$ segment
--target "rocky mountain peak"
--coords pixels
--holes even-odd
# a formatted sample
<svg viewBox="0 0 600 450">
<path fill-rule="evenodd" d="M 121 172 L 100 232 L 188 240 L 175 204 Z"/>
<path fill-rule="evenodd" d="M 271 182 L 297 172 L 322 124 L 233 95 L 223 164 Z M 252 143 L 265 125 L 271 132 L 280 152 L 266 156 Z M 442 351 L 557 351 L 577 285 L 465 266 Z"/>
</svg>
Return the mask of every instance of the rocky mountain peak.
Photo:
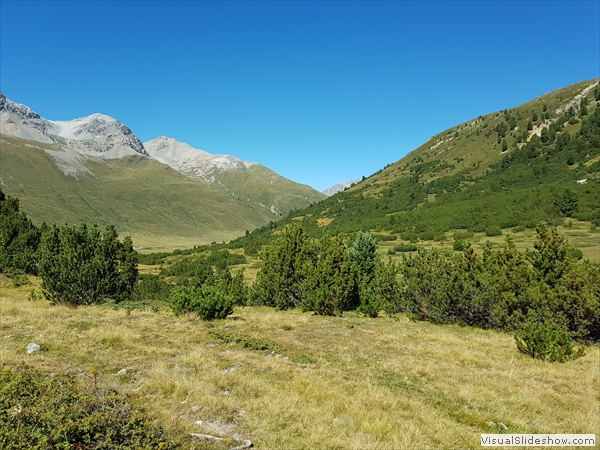
<svg viewBox="0 0 600 450">
<path fill-rule="evenodd" d="M 149 156 L 140 140 L 132 133 L 130 129 L 112 117 L 97 113 L 83 118 L 66 121 L 52 121 L 43 118 L 26 106 L 15 103 L 5 97 L 5 95 L 0 93 L 0 126 L 3 134 L 45 143 L 55 143 L 68 148 L 78 153 L 102 157 L 108 159 L 120 158 L 127 155 L 138 154 Z"/>
<path fill-rule="evenodd" d="M 41 117 L 36 113 L 28 107 L 24 105 L 18 104 L 7 99 L 5 95 L 0 91 L 0 112 L 5 112 L 18 115 L 24 119 L 41 119 Z"/>
<path fill-rule="evenodd" d="M 170 166 L 171 167 L 189 177 L 199 179 L 206 181 L 212 180 L 211 173 L 215 170 L 227 171 L 248 169 L 255 164 L 229 155 L 214 155 L 203 150 L 194 148 L 186 143 L 180 142 L 175 139 L 163 136 L 161 136 L 152 140 L 145 142 L 144 146 L 149 153 L 150 157 Z"/>
</svg>

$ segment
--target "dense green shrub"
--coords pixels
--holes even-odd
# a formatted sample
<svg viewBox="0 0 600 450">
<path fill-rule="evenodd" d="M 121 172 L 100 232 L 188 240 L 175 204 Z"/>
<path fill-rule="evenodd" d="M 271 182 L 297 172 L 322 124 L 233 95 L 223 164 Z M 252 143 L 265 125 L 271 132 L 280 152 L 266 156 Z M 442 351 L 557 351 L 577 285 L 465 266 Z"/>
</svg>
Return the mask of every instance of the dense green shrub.
<svg viewBox="0 0 600 450">
<path fill-rule="evenodd" d="M 438 251 L 420 251 L 415 255 L 406 258 L 399 268 L 403 280 L 400 286 L 400 309 L 409 312 L 414 318 L 440 323 L 456 323 L 488 328 L 514 330 L 527 320 L 528 314 L 549 311 L 558 327 L 565 327 L 572 338 L 581 341 L 600 342 L 600 265 L 587 260 L 579 263 L 569 255 L 567 241 L 554 229 L 542 225 L 537 228 L 538 238 L 534 251 L 519 252 L 509 237 L 502 248 L 493 251 L 489 244 L 484 249 L 483 255 L 476 255 L 470 247 L 459 253 L 448 254 Z"/>
<path fill-rule="evenodd" d="M 204 320 L 210 321 L 216 319 L 223 319 L 233 313 L 234 300 L 233 296 L 227 294 L 219 287 L 206 284 L 200 287 L 192 286 L 179 286 L 173 289 L 169 296 L 169 302 L 173 311 L 177 316 L 190 312 L 195 313 Z"/>
<path fill-rule="evenodd" d="M 244 278 L 244 269 L 238 270 L 236 274 L 232 275 L 230 270 L 227 268 L 218 272 L 216 276 L 217 283 L 227 294 L 233 296 L 234 304 L 240 306 L 246 306 L 248 303 L 248 294 L 249 290 Z"/>
<path fill-rule="evenodd" d="M 166 258 L 171 255 L 171 253 L 165 252 L 156 252 L 154 253 L 149 253 L 145 254 L 139 253 L 138 256 L 138 263 L 146 265 L 157 265 L 164 264 Z"/>
<path fill-rule="evenodd" d="M 132 296 L 132 301 L 154 300 L 167 302 L 169 297 L 170 291 L 172 290 L 173 286 L 154 274 L 140 274 L 134 288 Z"/>
<path fill-rule="evenodd" d="M 378 316 L 379 313 L 383 307 L 382 299 L 378 296 L 374 290 L 372 285 L 363 282 L 359 284 L 360 300 L 360 304 L 357 309 L 357 311 L 365 315 L 365 316 L 374 318 Z"/>
<path fill-rule="evenodd" d="M 475 254 L 471 247 L 463 252 L 449 255 L 436 250 L 431 251 L 419 250 L 416 255 L 406 258 L 399 268 L 403 279 L 400 296 L 403 309 L 411 313 L 415 318 L 436 323 L 454 323 L 480 326 L 484 328 L 497 328 L 494 319 L 490 313 L 491 307 L 497 297 L 492 285 L 491 277 L 483 268 L 483 259 Z"/>
<path fill-rule="evenodd" d="M 468 248 L 470 244 L 469 243 L 468 241 L 460 240 L 454 240 L 453 243 L 453 250 L 458 251 L 462 251 Z"/>
<path fill-rule="evenodd" d="M 311 310 L 320 315 L 329 315 L 338 314 L 344 311 L 355 309 L 359 303 L 357 282 L 354 269 L 349 257 L 344 240 L 338 233 L 334 235 L 326 235 L 317 241 L 310 242 L 312 258 L 304 267 L 304 278 L 301 289 L 305 292 L 301 307 L 305 310 Z"/>
<path fill-rule="evenodd" d="M 188 282 L 188 284 L 202 284 L 213 276 L 213 269 L 206 259 L 201 257 L 188 257 L 181 259 L 169 266 L 163 268 L 160 272 L 160 277 L 175 277 L 174 281 L 181 283 Z"/>
<path fill-rule="evenodd" d="M 131 240 L 128 236 L 120 243 L 114 227 L 108 225 L 102 234 L 96 225 L 91 228 L 84 224 L 76 227 L 64 226 L 60 228 L 54 225 L 43 233 L 39 250 L 39 274 L 42 279 L 42 289 L 46 298 L 55 303 L 62 303 L 75 306 L 99 303 L 112 299 L 118 302 L 130 297 L 135 285 L 138 273 L 137 264 L 137 254 L 133 249 Z"/>
<path fill-rule="evenodd" d="M 312 250 L 309 245 L 309 239 L 302 227 L 294 226 L 284 230 L 272 244 L 263 248 L 260 256 L 263 262 L 261 270 L 257 274 L 256 279 L 249 292 L 249 302 L 253 305 L 273 306 L 279 309 L 284 309 L 299 306 L 304 298 L 303 284 L 305 283 L 306 267 L 314 257 Z"/>
<path fill-rule="evenodd" d="M 582 250 L 575 248 L 572 247 L 567 249 L 568 255 L 572 258 L 576 260 L 580 260 L 583 258 L 583 254 Z"/>
<path fill-rule="evenodd" d="M 534 358 L 556 362 L 564 362 L 571 359 L 575 359 L 585 354 L 583 347 L 579 347 L 576 351 L 573 345 L 572 337 L 566 328 L 557 326 L 552 320 L 547 318 L 544 322 L 534 319 L 526 322 L 521 325 L 515 336 L 516 343 L 519 351 Z"/>
<path fill-rule="evenodd" d="M 501 227 L 498 225 L 490 225 L 485 228 L 485 233 L 487 237 L 498 236 L 502 234 L 502 232 Z"/>
<path fill-rule="evenodd" d="M 339 314 L 344 311 L 357 309 L 370 316 L 376 316 L 383 306 L 381 298 L 388 298 L 398 292 L 390 285 L 395 285 L 395 274 L 391 279 L 386 271 L 382 270 L 381 281 L 378 285 L 378 272 L 384 266 L 376 250 L 376 240 L 367 233 L 359 232 L 349 248 L 340 234 L 327 234 L 318 239 L 309 238 L 302 227 L 292 226 L 282 232 L 275 242 L 264 249 L 262 253 L 263 265 L 250 292 L 250 304 L 274 306 L 278 308 L 286 308 L 300 306 L 305 310 L 311 310 L 318 314 L 327 315 Z"/>
<path fill-rule="evenodd" d="M 131 406 L 131 400 L 121 396 L 117 392 L 97 389 L 84 391 L 73 377 L 58 374 L 50 376 L 34 371 L 26 366 L 14 370 L 0 369 L 0 447 L 7 450 L 34 449 L 145 449 L 153 448 L 170 449 L 184 448 L 163 430 L 153 425 L 153 420 L 141 410 Z"/>
<path fill-rule="evenodd" d="M 4 273 L 8 270 L 14 269 L 23 271 L 30 274 L 37 275 L 37 250 L 40 240 L 41 233 L 39 229 L 35 227 L 23 212 L 19 211 L 19 200 L 5 195 L 0 189 L 0 273 Z"/>
</svg>

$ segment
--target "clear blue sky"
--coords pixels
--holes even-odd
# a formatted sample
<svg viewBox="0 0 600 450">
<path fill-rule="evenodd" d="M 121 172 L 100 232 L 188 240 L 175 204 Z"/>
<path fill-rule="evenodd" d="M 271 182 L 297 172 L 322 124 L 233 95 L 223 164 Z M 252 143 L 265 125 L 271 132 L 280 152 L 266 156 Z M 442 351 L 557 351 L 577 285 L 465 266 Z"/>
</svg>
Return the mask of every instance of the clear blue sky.
<svg viewBox="0 0 600 450">
<path fill-rule="evenodd" d="M 68 120 L 99 112 L 110 115 L 127 125 L 143 142 L 164 134 L 212 153 L 224 153 L 260 163 L 293 180 L 322 190 L 336 183 L 368 175 L 397 160 L 437 133 L 485 113 L 511 108 L 552 90 L 600 75 L 600 1 L 525 1 L 317 2 L 216 2 L 104 1 L 100 2 L 0 1 L 0 89 L 11 100 L 25 104 L 49 120 Z"/>
</svg>

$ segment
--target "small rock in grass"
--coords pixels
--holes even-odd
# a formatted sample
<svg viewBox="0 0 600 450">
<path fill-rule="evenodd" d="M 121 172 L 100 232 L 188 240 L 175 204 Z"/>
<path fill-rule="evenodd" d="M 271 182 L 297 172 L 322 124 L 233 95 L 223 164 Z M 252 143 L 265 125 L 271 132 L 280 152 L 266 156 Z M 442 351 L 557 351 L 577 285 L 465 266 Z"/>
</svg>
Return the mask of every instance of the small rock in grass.
<svg viewBox="0 0 600 450">
<path fill-rule="evenodd" d="M 124 367 L 123 369 L 122 369 L 115 373 L 116 376 L 119 376 L 126 375 L 127 371 Z"/>
<path fill-rule="evenodd" d="M 40 350 L 40 345 L 39 345 L 35 343 L 31 343 L 27 345 L 27 353 L 30 354 Z"/>
</svg>

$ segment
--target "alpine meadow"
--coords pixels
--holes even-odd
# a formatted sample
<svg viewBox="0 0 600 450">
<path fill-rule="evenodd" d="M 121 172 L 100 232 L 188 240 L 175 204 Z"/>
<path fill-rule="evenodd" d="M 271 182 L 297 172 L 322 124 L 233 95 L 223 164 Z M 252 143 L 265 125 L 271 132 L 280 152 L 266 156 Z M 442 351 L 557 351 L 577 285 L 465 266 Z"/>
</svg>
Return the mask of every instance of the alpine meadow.
<svg viewBox="0 0 600 450">
<path fill-rule="evenodd" d="M 567 86 L 510 109 L 482 115 L 436 135 L 399 160 L 329 196 L 284 177 L 266 167 L 227 155 L 213 155 L 165 136 L 144 143 L 115 118 L 98 114 L 70 121 L 51 121 L 1 95 L 0 290 L 0 448 L 121 449 L 391 449 L 481 448 L 481 434 L 593 434 L 600 436 L 600 79 L 591 79 Z"/>
</svg>

